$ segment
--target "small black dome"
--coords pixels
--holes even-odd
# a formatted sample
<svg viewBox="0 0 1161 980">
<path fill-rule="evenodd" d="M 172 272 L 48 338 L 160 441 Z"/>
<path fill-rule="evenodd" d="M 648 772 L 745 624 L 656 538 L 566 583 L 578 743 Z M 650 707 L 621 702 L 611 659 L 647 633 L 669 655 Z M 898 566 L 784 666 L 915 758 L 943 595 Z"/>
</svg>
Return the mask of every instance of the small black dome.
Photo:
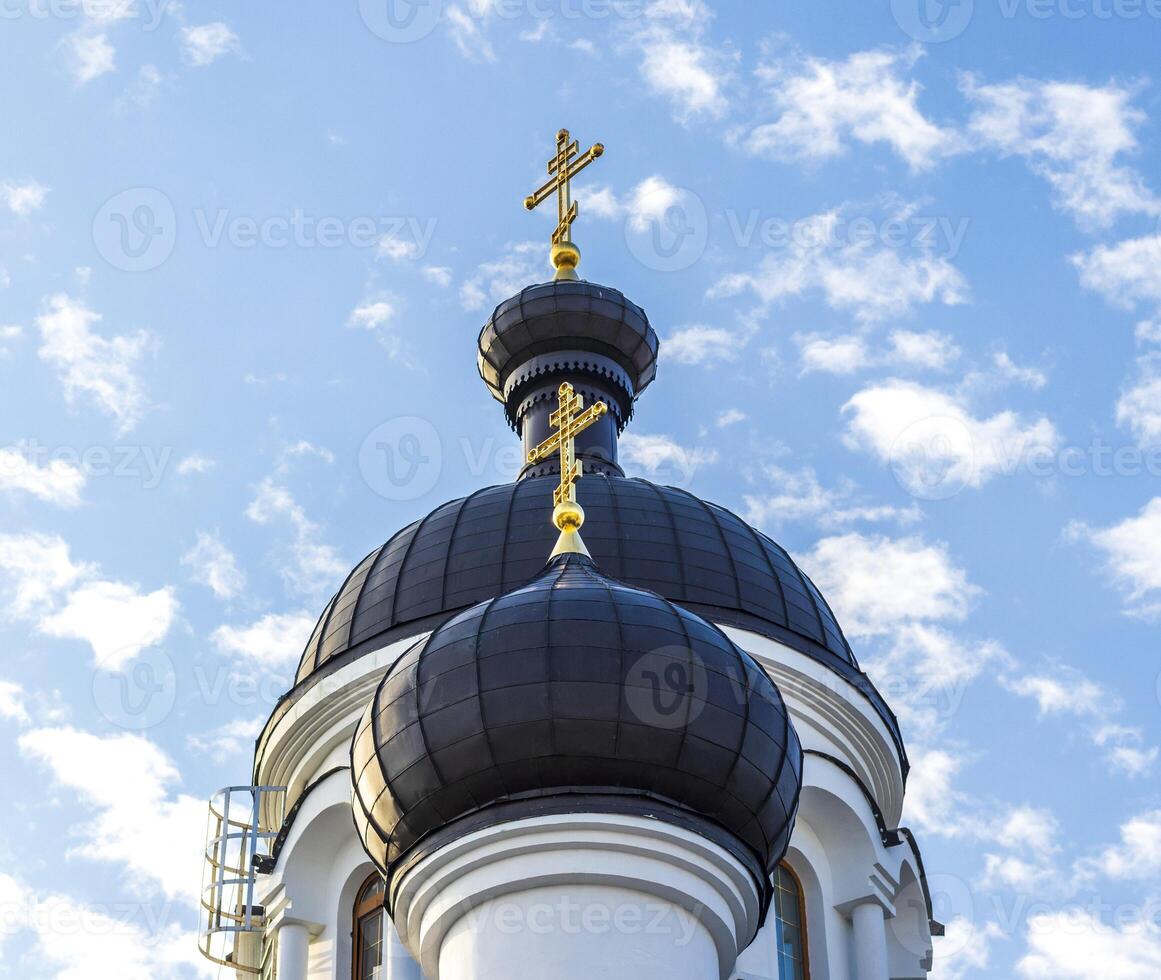
<svg viewBox="0 0 1161 980">
<path fill-rule="evenodd" d="M 590 558 L 570 554 L 553 559 L 531 583 L 455 616 L 401 657 L 382 679 L 351 743 L 356 825 L 368 853 L 388 877 L 453 838 L 483 827 L 548 812 L 629 812 L 679 823 L 720 842 L 745 861 L 762 887 L 785 852 L 794 821 L 801 782 L 802 749 L 778 689 L 757 663 L 711 624 L 655 594 L 626 586 L 602 575 Z"/>
</svg>

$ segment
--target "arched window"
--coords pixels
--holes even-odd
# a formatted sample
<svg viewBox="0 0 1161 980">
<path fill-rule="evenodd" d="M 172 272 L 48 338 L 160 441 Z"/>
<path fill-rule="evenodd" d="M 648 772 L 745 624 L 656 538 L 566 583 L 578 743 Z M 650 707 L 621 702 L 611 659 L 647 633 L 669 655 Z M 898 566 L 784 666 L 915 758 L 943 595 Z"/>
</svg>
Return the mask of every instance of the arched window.
<svg viewBox="0 0 1161 980">
<path fill-rule="evenodd" d="M 800 881 L 787 864 L 781 863 L 774 873 L 774 906 L 778 967 L 780 980 L 809 980 L 809 967 L 807 950 L 805 905 Z"/>
<path fill-rule="evenodd" d="M 380 966 L 384 935 L 384 908 L 385 890 L 383 878 L 377 873 L 369 877 L 360 888 L 356 898 L 353 913 L 352 975 L 354 980 L 374 980 L 376 968 Z"/>
</svg>

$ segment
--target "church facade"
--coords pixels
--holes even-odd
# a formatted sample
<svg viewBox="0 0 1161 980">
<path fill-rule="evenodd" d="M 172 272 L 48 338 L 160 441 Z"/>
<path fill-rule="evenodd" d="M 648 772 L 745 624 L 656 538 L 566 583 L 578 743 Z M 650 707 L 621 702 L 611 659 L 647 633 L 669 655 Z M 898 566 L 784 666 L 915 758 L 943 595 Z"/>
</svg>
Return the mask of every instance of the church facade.
<svg viewBox="0 0 1161 980">
<path fill-rule="evenodd" d="M 215 797 L 207 853 L 203 952 L 239 976 L 282 980 L 488 980 L 538 978 L 633 980 L 882 980 L 928 976 L 935 923 L 918 846 L 900 821 L 909 764 L 897 720 L 858 663 L 826 601 L 780 546 L 730 512 L 683 491 L 624 476 L 616 444 L 656 371 L 659 340 L 643 311 L 617 290 L 577 279 L 568 181 L 603 148 L 583 154 L 562 130 L 546 184 L 528 206 L 557 193 L 561 220 L 552 253 L 559 275 L 500 304 L 478 337 L 479 374 L 523 443 L 527 463 L 518 481 L 444 504 L 389 539 L 356 566 L 321 615 L 289 691 L 278 703 L 257 742 L 250 782 Z"/>
</svg>

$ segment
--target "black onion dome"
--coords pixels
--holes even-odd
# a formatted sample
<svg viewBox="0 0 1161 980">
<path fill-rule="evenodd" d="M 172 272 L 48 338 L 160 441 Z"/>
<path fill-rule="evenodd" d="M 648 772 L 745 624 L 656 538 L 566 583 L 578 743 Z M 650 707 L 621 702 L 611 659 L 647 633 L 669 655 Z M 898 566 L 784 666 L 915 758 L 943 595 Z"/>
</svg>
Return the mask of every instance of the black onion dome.
<svg viewBox="0 0 1161 980">
<path fill-rule="evenodd" d="M 744 628 L 794 648 L 837 672 L 863 693 L 890 731 L 906 772 L 906 755 L 894 714 L 861 670 L 824 597 L 781 547 L 729 511 L 676 488 L 663 487 L 638 479 L 586 475 L 578 491 L 586 514 L 583 536 L 588 549 L 606 574 L 629 585 L 655 592 L 714 622 Z M 326 673 L 397 640 L 433 629 L 450 614 L 515 588 L 538 574 L 558 535 L 550 522 L 555 477 L 529 477 L 517 483 L 488 488 L 445 504 L 400 532 L 358 564 L 321 616 L 300 660 L 295 687 L 283 702 L 284 707 Z"/>
<path fill-rule="evenodd" d="M 659 340 L 644 311 L 616 289 L 584 281 L 555 281 L 527 287 L 497 307 L 479 335 L 477 360 L 480 374 L 495 399 L 504 403 L 509 423 L 516 427 L 543 380 L 564 372 L 575 383 L 588 378 L 602 381 L 619 429 L 631 417 L 633 400 L 655 379 Z"/>
<path fill-rule="evenodd" d="M 635 813 L 680 824 L 722 843 L 747 864 L 761 885 L 784 854 L 794 822 L 801 782 L 802 749 L 778 689 L 758 664 L 713 625 L 659 596 L 606 578 L 589 558 L 573 554 L 557 557 L 529 584 L 456 615 L 400 658 L 382 679 L 351 743 L 356 825 L 368 853 L 389 878 L 454 837 L 514 819 L 553 812 Z"/>
</svg>

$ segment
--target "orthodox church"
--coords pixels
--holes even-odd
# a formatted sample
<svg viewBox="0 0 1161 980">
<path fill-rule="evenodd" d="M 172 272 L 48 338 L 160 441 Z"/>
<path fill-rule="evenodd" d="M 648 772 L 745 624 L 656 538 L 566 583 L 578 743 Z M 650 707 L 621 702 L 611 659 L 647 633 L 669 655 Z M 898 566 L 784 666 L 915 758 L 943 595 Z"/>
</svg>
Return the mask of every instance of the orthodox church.
<svg viewBox="0 0 1161 980">
<path fill-rule="evenodd" d="M 656 373 L 659 340 L 644 311 L 616 289 L 579 279 L 570 180 L 604 152 L 599 143 L 585 153 L 561 130 L 545 184 L 524 203 L 531 209 L 555 195 L 559 221 L 550 252 L 557 276 L 501 302 L 478 336 L 478 373 L 523 443 L 525 465 L 517 481 L 446 503 L 376 548 L 354 568 L 320 616 L 296 673 L 257 740 L 250 784 L 224 789 L 210 801 L 201 948 L 225 976 L 309 980 L 893 980 L 928 976 L 935 923 L 918 846 L 900 820 L 909 763 L 895 716 L 858 664 L 827 602 L 783 548 L 727 510 L 680 490 L 626 477 L 618 463 L 618 439 Z"/>
</svg>

